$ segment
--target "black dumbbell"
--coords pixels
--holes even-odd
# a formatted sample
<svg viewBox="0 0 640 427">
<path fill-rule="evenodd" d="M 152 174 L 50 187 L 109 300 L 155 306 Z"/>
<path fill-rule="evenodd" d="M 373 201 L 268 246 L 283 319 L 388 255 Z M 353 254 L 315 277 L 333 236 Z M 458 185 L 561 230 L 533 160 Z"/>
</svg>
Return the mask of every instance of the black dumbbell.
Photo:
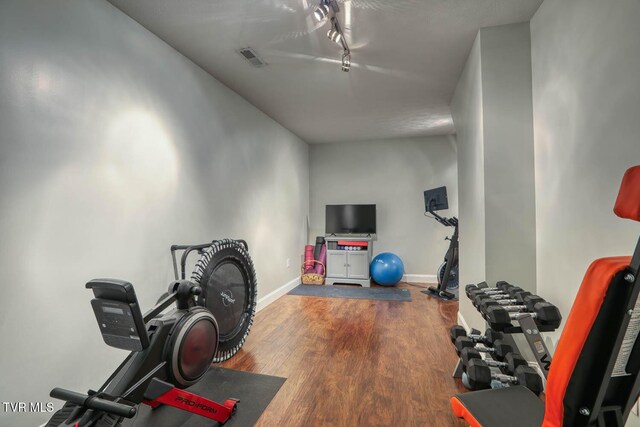
<svg viewBox="0 0 640 427">
<path fill-rule="evenodd" d="M 524 298 L 529 295 L 533 295 L 531 292 L 523 290 L 519 288 L 509 294 L 499 295 L 479 295 L 475 297 L 472 301 L 473 305 L 477 307 L 482 301 L 486 300 L 490 301 L 494 301 L 515 300 L 520 303 L 524 302 Z"/>
<path fill-rule="evenodd" d="M 497 281 L 495 287 L 489 287 L 486 281 L 484 281 L 477 284 L 469 284 L 465 286 L 465 291 L 468 291 L 474 289 L 482 289 L 486 291 L 494 291 L 492 290 L 507 288 L 511 286 L 508 282 L 504 281 Z"/>
<path fill-rule="evenodd" d="M 499 300 L 485 299 L 479 300 L 477 308 L 484 313 L 489 306 L 501 306 L 511 312 L 521 312 L 526 311 L 533 312 L 535 305 L 540 302 L 546 302 L 544 299 L 536 295 L 526 295 L 520 302 L 517 298 L 513 299 L 507 299 Z"/>
<path fill-rule="evenodd" d="M 503 291 L 513 286 L 507 282 L 503 281 L 496 282 L 496 287 L 492 287 L 490 288 L 486 282 L 481 282 L 477 284 L 470 284 L 465 286 L 465 292 L 469 298 L 471 293 L 483 294 L 488 294 Z"/>
<path fill-rule="evenodd" d="M 481 292 L 481 290 L 473 290 L 469 291 L 468 296 L 472 301 L 480 297 L 489 297 L 500 298 L 506 296 L 512 296 L 519 292 L 525 291 L 521 288 L 513 285 L 509 285 L 509 287 L 506 287 L 500 290 L 497 289 L 489 292 Z"/>
<path fill-rule="evenodd" d="M 476 284 L 467 284 L 465 287 L 465 292 L 469 292 L 470 290 L 477 289 L 488 289 L 488 284 L 484 281 Z"/>
<path fill-rule="evenodd" d="M 450 338 L 452 343 L 455 343 L 456 338 L 460 336 L 476 335 L 480 335 L 481 333 L 480 331 L 474 328 L 472 329 L 471 330 L 469 334 L 467 334 L 466 330 L 463 326 L 459 325 L 455 325 L 450 328 Z"/>
<path fill-rule="evenodd" d="M 492 345 L 497 340 L 503 338 L 503 333 L 495 331 L 490 328 L 486 330 L 484 335 L 481 335 L 479 330 L 472 329 L 468 335 L 465 328 L 459 325 L 456 325 L 450 328 L 450 337 L 452 342 L 455 345 L 456 340 L 460 337 L 466 337 L 471 339 L 475 343 L 483 343 L 488 345 Z"/>
<path fill-rule="evenodd" d="M 543 390 L 542 380 L 536 371 L 529 366 L 518 366 L 514 371 L 514 375 L 509 375 L 493 373 L 487 363 L 480 359 L 474 359 L 469 361 L 467 368 L 467 375 L 469 384 L 473 390 L 487 389 L 491 387 L 492 380 L 496 380 L 505 383 L 521 385 L 525 386 L 538 396 Z"/>
<path fill-rule="evenodd" d="M 527 361 L 522 356 L 517 353 L 508 353 L 505 357 L 503 362 L 487 359 L 483 359 L 488 366 L 500 368 L 503 372 L 514 373 L 518 366 L 528 366 Z M 466 371 L 470 361 L 476 359 L 482 359 L 481 354 L 474 348 L 463 348 L 461 352 L 460 358 L 463 365 L 463 369 Z"/>
<path fill-rule="evenodd" d="M 479 308 L 486 302 L 490 302 L 486 305 L 494 305 L 490 303 L 492 302 L 496 302 L 501 305 L 514 304 L 523 304 L 526 296 L 532 295 L 531 292 L 522 290 L 523 291 L 517 292 L 513 295 L 486 296 L 479 296 L 472 300 L 472 304 L 477 308 Z"/>
<path fill-rule="evenodd" d="M 465 292 L 468 297 L 471 298 L 476 295 L 486 295 L 499 294 L 505 292 L 514 286 L 507 282 L 501 281 L 496 283 L 496 287 L 489 288 L 486 282 L 482 282 L 477 285 L 467 285 L 465 288 Z"/>
<path fill-rule="evenodd" d="M 456 351 L 459 356 L 464 348 L 475 348 L 477 351 L 491 354 L 493 358 L 499 361 L 504 361 L 507 354 L 513 352 L 513 347 L 499 339 L 494 339 L 492 347 L 487 347 L 480 345 L 476 345 L 477 343 L 472 339 L 468 337 L 458 337 L 455 343 Z"/>
<path fill-rule="evenodd" d="M 524 316 L 529 315 L 536 320 L 537 325 L 546 326 L 557 329 L 561 323 L 562 317 L 557 307 L 547 302 L 538 302 L 533 307 L 532 312 L 511 312 L 504 307 L 497 305 L 489 306 L 484 313 L 484 317 L 489 323 L 492 329 L 498 331 L 502 331 L 512 325 L 512 321 Z"/>
<path fill-rule="evenodd" d="M 510 299 L 519 299 L 523 300 L 525 296 L 531 294 L 530 292 L 526 291 L 519 287 L 513 286 L 505 292 L 498 294 L 484 295 L 486 294 L 473 294 L 470 298 L 474 306 L 478 307 L 480 301 L 487 299 L 499 300 Z"/>
</svg>

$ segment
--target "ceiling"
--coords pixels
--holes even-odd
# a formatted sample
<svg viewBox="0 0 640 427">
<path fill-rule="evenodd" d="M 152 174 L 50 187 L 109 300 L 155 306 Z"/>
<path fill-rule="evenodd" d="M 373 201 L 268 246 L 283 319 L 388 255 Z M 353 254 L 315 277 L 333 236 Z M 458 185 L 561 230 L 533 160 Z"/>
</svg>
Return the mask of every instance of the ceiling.
<svg viewBox="0 0 640 427">
<path fill-rule="evenodd" d="M 340 70 L 341 49 L 327 38 L 328 25 L 316 23 L 311 14 L 320 0 L 108 0 L 226 85 L 307 142 L 315 143 L 409 137 L 449 134 L 454 132 L 449 106 L 455 87 L 478 30 L 483 27 L 529 21 L 543 0 L 339 0 L 341 11 L 338 15 L 352 52 L 352 69 L 348 74 Z M 251 46 L 268 65 L 262 68 L 253 68 L 236 50 Z"/>
</svg>

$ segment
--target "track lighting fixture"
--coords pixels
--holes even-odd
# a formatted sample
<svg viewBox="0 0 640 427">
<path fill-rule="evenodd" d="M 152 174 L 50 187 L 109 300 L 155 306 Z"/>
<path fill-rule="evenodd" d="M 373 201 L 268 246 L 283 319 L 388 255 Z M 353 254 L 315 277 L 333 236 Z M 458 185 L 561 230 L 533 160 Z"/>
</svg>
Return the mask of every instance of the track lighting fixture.
<svg viewBox="0 0 640 427">
<path fill-rule="evenodd" d="M 342 63 L 341 69 L 346 72 L 350 71 L 351 61 L 350 51 L 337 15 L 340 10 L 337 0 L 321 0 L 314 12 L 314 16 L 317 21 L 322 22 L 330 18 L 330 28 L 327 33 L 327 37 L 332 41 L 339 45 L 343 48 Z"/>
<path fill-rule="evenodd" d="M 327 4 L 323 1 L 316 9 L 314 12 L 314 17 L 315 17 L 317 21 L 321 22 L 322 21 L 328 16 L 329 12 L 329 8 Z"/>
<path fill-rule="evenodd" d="M 333 28 L 328 31 L 327 33 L 327 37 L 331 40 L 338 44 L 341 44 L 342 34 L 333 27 Z"/>
<path fill-rule="evenodd" d="M 346 51 L 343 53 L 342 60 L 342 65 L 341 69 L 345 72 L 350 72 L 351 62 L 350 52 Z"/>
</svg>

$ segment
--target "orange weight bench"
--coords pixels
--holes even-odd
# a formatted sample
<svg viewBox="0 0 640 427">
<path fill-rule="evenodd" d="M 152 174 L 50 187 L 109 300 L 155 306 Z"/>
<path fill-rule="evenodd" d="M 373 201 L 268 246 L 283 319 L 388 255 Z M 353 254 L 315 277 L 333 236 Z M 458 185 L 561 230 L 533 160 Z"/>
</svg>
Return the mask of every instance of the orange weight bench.
<svg viewBox="0 0 640 427">
<path fill-rule="evenodd" d="M 591 264 L 586 273 L 573 305 L 555 352 L 547 379 L 545 403 L 523 386 L 477 391 L 457 395 L 450 399 L 454 413 L 474 427 L 526 427 L 623 426 L 640 392 L 640 341 L 637 336 L 640 329 L 639 275 L 640 265 L 640 238 L 632 257 L 614 257 L 598 259 Z M 640 222 L 640 166 L 635 166 L 625 173 L 614 209 L 615 215 Z"/>
</svg>

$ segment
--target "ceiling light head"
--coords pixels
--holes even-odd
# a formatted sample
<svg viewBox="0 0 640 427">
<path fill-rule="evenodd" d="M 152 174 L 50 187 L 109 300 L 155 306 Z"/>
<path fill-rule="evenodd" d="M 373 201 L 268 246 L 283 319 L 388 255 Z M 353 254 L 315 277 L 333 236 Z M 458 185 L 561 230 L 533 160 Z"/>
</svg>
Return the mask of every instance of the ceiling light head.
<svg viewBox="0 0 640 427">
<path fill-rule="evenodd" d="M 345 52 L 342 57 L 342 68 L 341 66 L 342 71 L 347 72 L 351 71 L 350 70 L 351 64 L 351 60 L 350 53 Z"/>
<path fill-rule="evenodd" d="M 328 5 L 323 2 L 316 8 L 314 12 L 314 16 L 317 21 L 321 22 L 326 19 L 329 13 L 329 9 Z"/>
<path fill-rule="evenodd" d="M 331 28 L 327 33 L 327 37 L 331 40 L 338 44 L 341 44 L 342 34 L 334 28 Z"/>
</svg>

